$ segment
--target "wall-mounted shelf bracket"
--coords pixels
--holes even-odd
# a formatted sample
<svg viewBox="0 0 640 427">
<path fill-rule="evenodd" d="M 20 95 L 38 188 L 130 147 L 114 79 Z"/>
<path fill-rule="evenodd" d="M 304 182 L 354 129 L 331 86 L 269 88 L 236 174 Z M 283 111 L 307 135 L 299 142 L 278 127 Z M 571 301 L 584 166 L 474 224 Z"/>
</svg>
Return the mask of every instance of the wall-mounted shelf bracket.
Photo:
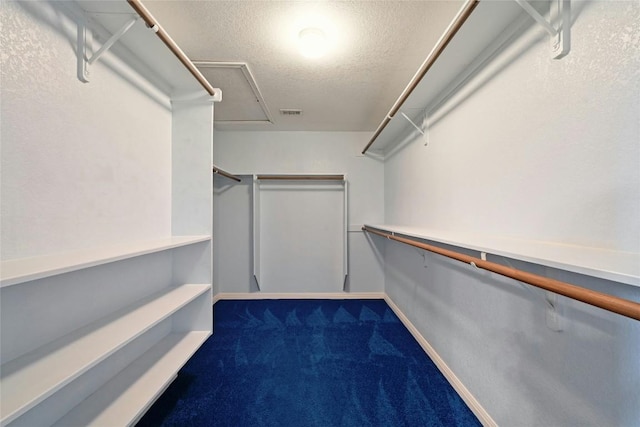
<svg viewBox="0 0 640 427">
<path fill-rule="evenodd" d="M 570 0 L 551 0 L 550 12 L 548 21 L 526 0 L 514 0 L 537 22 L 549 33 L 551 46 L 552 56 L 555 59 L 559 59 L 567 55 L 570 49 L 570 25 L 571 21 L 570 8 Z"/>
<path fill-rule="evenodd" d="M 116 32 L 96 51 L 89 57 L 89 52 L 91 48 L 93 37 L 91 32 L 84 23 L 78 24 L 77 46 L 78 50 L 78 78 L 85 83 L 89 82 L 89 66 L 95 62 L 123 36 L 140 18 L 134 17 L 126 23 Z"/>
<path fill-rule="evenodd" d="M 428 128 L 426 131 L 414 123 L 412 119 L 405 114 L 404 112 L 400 111 L 400 113 L 423 137 L 424 145 L 427 146 L 428 144 Z"/>
</svg>

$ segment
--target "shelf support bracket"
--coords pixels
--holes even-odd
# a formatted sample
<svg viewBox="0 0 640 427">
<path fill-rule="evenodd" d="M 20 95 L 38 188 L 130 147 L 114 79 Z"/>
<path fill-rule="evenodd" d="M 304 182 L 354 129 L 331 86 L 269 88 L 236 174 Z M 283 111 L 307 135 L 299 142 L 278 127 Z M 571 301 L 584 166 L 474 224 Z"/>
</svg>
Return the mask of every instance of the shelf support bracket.
<svg viewBox="0 0 640 427">
<path fill-rule="evenodd" d="M 411 118 L 407 116 L 404 112 L 400 111 L 400 114 L 418 131 L 423 137 L 425 147 L 427 144 L 428 146 L 428 133 L 423 130 L 422 128 L 415 124 Z"/>
<path fill-rule="evenodd" d="M 122 37 L 139 19 L 139 17 L 134 17 L 126 23 L 116 32 L 95 52 L 89 57 L 88 52 L 92 43 L 92 34 L 83 22 L 78 25 L 78 34 L 77 38 L 78 50 L 78 76 L 81 81 L 86 83 L 89 82 L 89 66 L 95 62 Z"/>
<path fill-rule="evenodd" d="M 551 0 L 550 15 L 548 22 L 527 0 L 514 0 L 519 5 L 538 23 L 549 33 L 552 55 L 553 59 L 559 59 L 567 55 L 570 49 L 570 25 L 571 21 L 570 6 L 570 0 Z"/>
</svg>

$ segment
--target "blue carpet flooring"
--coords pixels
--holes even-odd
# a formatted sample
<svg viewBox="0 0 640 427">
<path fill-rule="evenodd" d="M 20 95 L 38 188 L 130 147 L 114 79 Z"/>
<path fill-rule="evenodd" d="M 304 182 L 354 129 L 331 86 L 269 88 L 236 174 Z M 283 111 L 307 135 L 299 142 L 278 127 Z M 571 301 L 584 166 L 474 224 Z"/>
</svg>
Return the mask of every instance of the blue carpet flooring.
<svg viewBox="0 0 640 427">
<path fill-rule="evenodd" d="M 137 426 L 319 426 L 480 426 L 479 422 L 384 301 L 379 300 L 243 300 L 239 301 L 219 301 L 214 306 L 214 334 L 182 369 L 178 377 L 140 421 Z"/>
</svg>

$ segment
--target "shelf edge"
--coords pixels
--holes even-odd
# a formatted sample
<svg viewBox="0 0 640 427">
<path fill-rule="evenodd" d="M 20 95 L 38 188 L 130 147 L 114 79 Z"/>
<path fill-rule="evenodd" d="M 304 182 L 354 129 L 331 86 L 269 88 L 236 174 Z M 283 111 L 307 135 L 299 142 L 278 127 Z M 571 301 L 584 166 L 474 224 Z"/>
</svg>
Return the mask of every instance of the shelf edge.
<svg viewBox="0 0 640 427">
<path fill-rule="evenodd" d="M 585 264 L 571 263 L 543 257 L 535 254 L 520 253 L 502 249 L 494 246 L 471 243 L 466 243 L 460 240 L 438 236 L 424 234 L 408 229 L 414 227 L 405 227 L 390 225 L 385 225 L 365 224 L 366 226 L 377 229 L 398 234 L 458 247 L 514 259 L 592 277 L 616 282 L 634 286 L 640 286 L 640 274 L 636 275 L 628 271 L 617 271 L 600 266 L 590 266 Z M 618 252 L 623 255 L 637 257 L 640 265 L 640 254 L 602 249 L 585 247 L 583 250 L 614 253 Z M 559 243 L 553 243 L 537 242 L 538 244 L 549 245 L 549 247 L 570 246 Z M 501 238 L 505 240 L 512 240 L 517 241 L 518 239 Z"/>
<path fill-rule="evenodd" d="M 184 290 L 186 286 L 195 287 L 192 292 L 169 310 L 157 316 L 151 321 L 137 327 L 135 332 L 126 337 L 116 345 L 111 347 L 104 352 L 91 358 L 91 360 L 76 368 L 63 379 L 49 385 L 27 399 L 23 399 L 21 403 L 14 405 L 8 415 L 3 413 L 0 422 L 4 425 L 12 422 L 68 384 L 91 369 L 152 328 L 173 315 L 190 303 L 203 295 L 210 289 L 211 285 L 193 285 L 187 284 L 180 287 Z M 129 310 L 123 315 L 130 315 L 141 309 L 145 309 L 159 300 L 168 296 L 179 288 L 174 288 L 156 294 L 139 302 L 143 304 L 130 311 L 130 306 L 112 314 L 106 318 L 101 319 L 73 332 L 68 335 L 41 347 L 25 355 L 34 359 L 34 352 L 42 352 L 45 347 L 50 348 L 63 340 L 73 339 L 72 344 L 83 338 L 86 330 L 90 327 L 99 330 L 109 327 L 122 318 L 120 316 L 115 320 L 109 320 L 125 310 Z M 6 371 L 6 365 L 15 363 L 15 359 L 2 365 Z M 101 326 L 97 322 L 108 322 Z M 24 372 L 21 368 L 19 371 Z"/>
<path fill-rule="evenodd" d="M 206 340 L 211 336 L 211 332 L 199 331 L 193 331 L 185 334 L 171 333 L 116 376 L 95 393 L 77 406 L 55 423 L 54 426 L 101 424 L 100 420 L 111 424 L 132 425 L 138 421 L 157 399 L 161 393 L 135 393 L 141 388 L 148 392 L 149 384 L 141 384 L 145 382 L 154 382 L 152 389 L 165 390 L 179 370 Z M 112 419 L 115 408 L 103 409 L 114 402 L 111 398 L 111 394 L 116 394 L 120 400 L 124 399 L 130 404 L 129 395 L 134 394 L 143 405 L 136 412 L 130 408 L 124 408 L 117 414 L 124 419 L 118 420 Z M 86 405 L 93 406 L 91 411 L 87 411 Z"/>
<path fill-rule="evenodd" d="M 3 261 L 0 264 L 0 288 L 11 286 L 26 282 L 66 273 L 136 257 L 208 241 L 212 237 L 208 235 L 198 235 L 196 236 L 176 236 L 156 240 L 136 242 L 124 245 L 116 245 L 103 248 L 97 248 L 73 251 L 57 254 L 47 255 Z"/>
</svg>

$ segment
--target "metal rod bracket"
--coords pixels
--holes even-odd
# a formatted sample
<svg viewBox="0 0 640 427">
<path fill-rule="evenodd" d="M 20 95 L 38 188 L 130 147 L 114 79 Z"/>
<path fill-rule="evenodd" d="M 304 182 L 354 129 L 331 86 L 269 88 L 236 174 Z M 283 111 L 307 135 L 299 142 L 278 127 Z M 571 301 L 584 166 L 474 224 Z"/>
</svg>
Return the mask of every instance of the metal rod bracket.
<svg viewBox="0 0 640 427">
<path fill-rule="evenodd" d="M 85 83 L 89 82 L 89 66 L 95 62 L 121 38 L 141 17 L 137 16 L 128 21 L 116 32 L 96 51 L 90 57 L 88 52 L 90 51 L 93 39 L 93 35 L 84 22 L 78 24 L 77 46 L 78 68 L 78 78 Z"/>
<path fill-rule="evenodd" d="M 414 123 L 412 119 L 405 114 L 404 112 L 400 111 L 400 114 L 418 131 L 422 136 L 424 141 L 424 145 L 427 146 L 428 144 L 428 127 L 426 131 Z"/>
<path fill-rule="evenodd" d="M 570 49 L 570 25 L 571 21 L 570 6 L 570 0 L 550 0 L 550 14 L 548 22 L 527 0 L 514 0 L 519 5 L 538 23 L 550 34 L 550 45 L 553 59 L 559 59 L 567 55 Z"/>
</svg>

